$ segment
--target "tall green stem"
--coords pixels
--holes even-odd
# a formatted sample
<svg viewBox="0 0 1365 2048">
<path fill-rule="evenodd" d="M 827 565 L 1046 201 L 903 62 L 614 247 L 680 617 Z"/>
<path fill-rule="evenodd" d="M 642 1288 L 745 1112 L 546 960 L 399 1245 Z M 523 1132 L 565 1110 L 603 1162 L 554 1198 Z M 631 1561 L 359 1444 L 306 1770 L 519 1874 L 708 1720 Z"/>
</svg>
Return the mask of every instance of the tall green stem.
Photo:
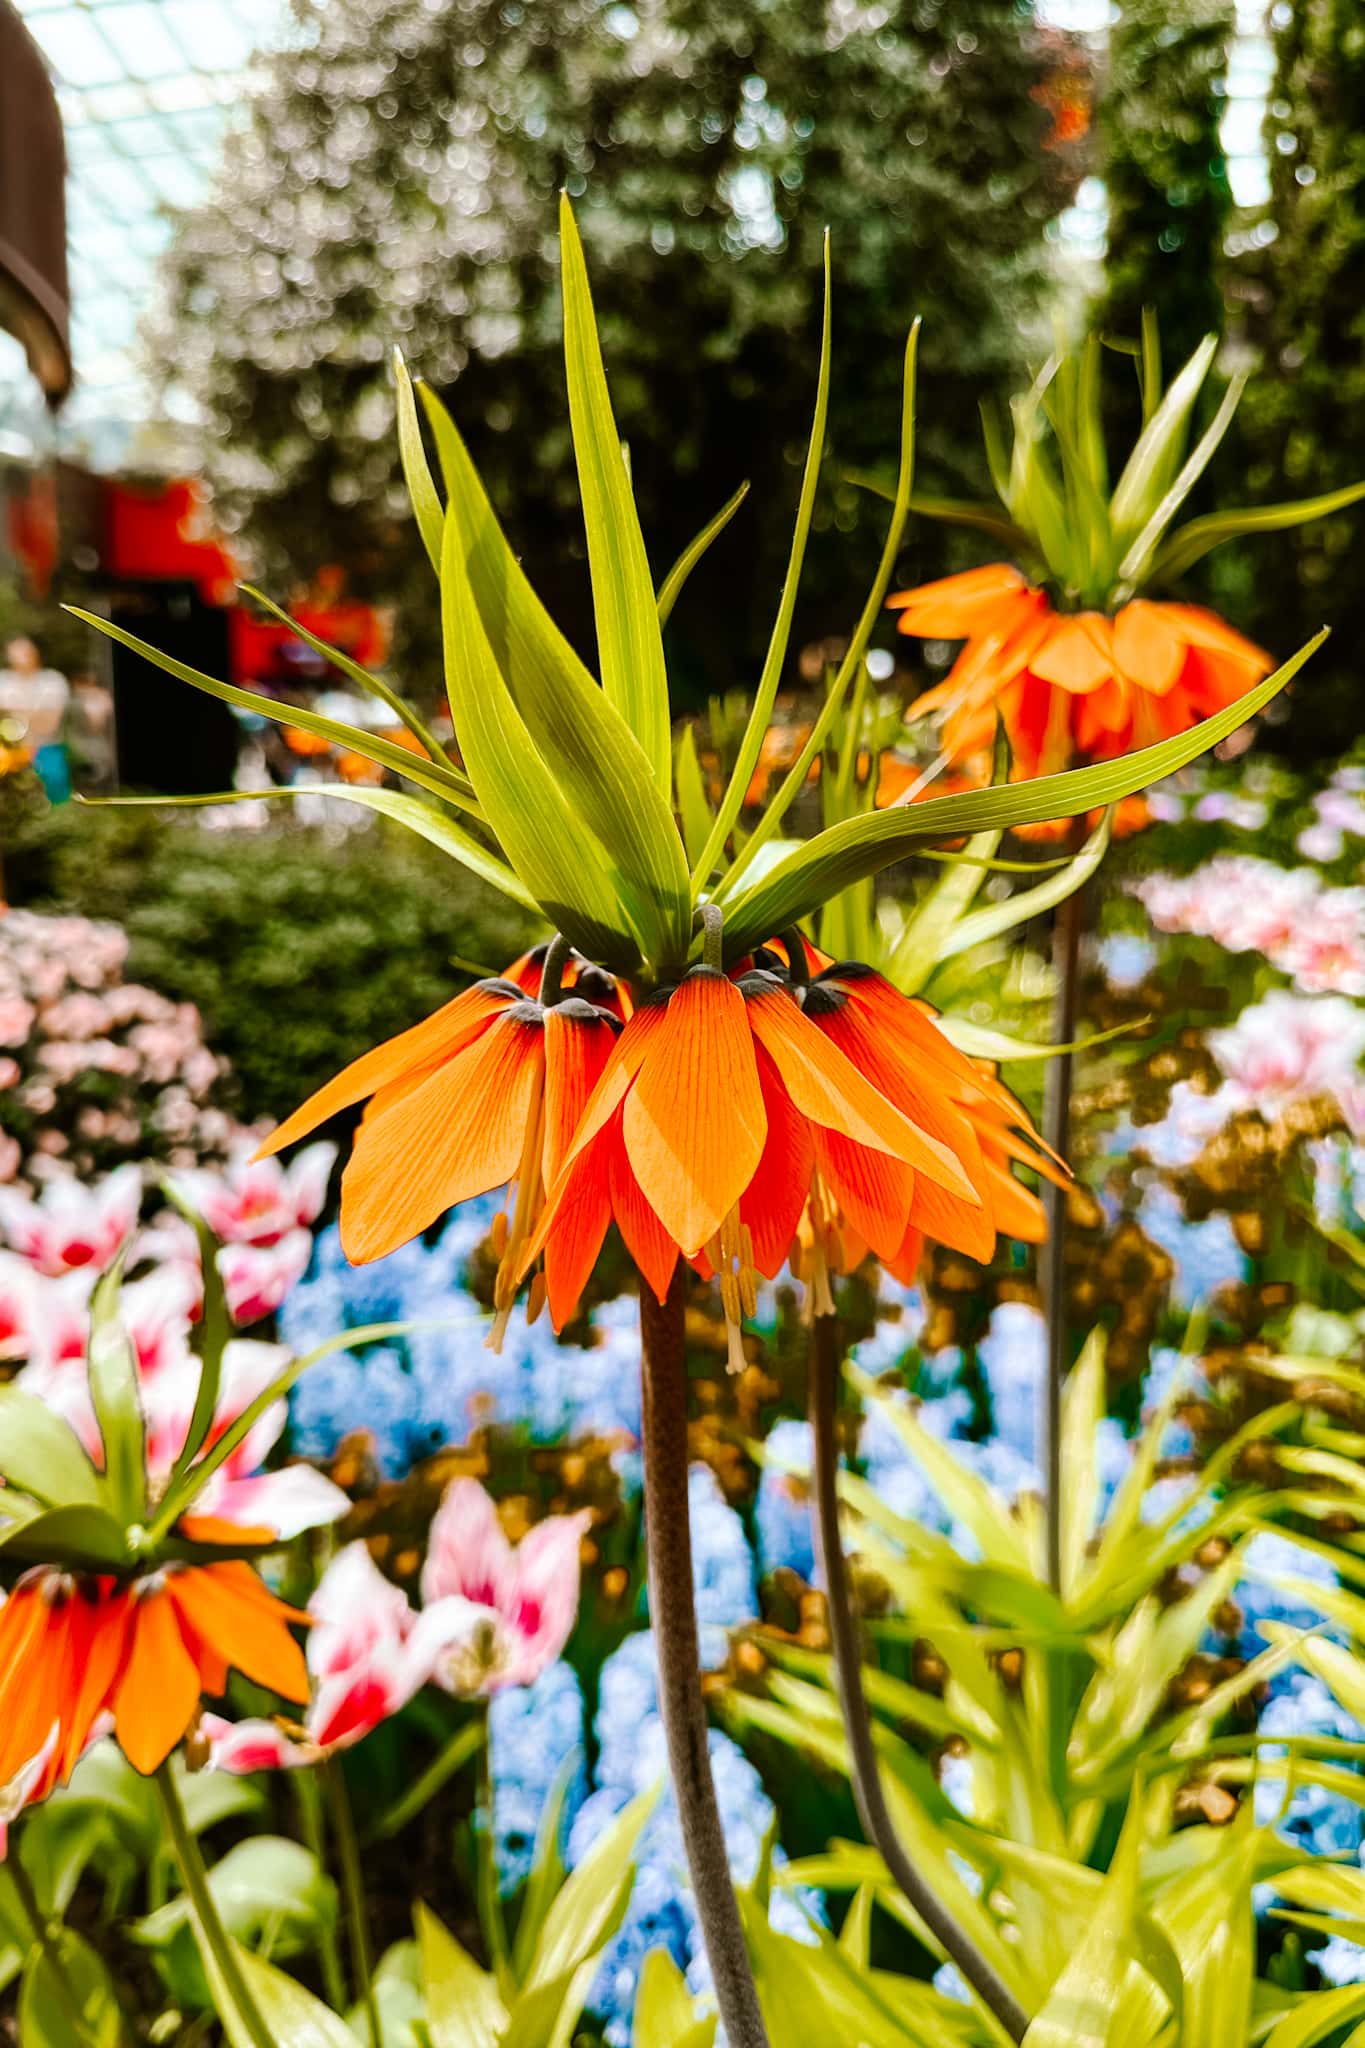
<svg viewBox="0 0 1365 2048">
<path fill-rule="evenodd" d="M 643 1382 L 644 1499 L 650 1613 L 656 1648 L 659 1700 L 673 1788 L 694 1895 L 721 2016 L 730 2048 L 769 2048 L 747 1955 L 710 1768 L 707 1718 L 700 1686 L 700 1657 L 692 1564 L 688 1492 L 687 1381 L 684 1331 L 685 1273 L 680 1260 L 664 1303 L 659 1305 L 647 1281 L 641 1278 L 640 1300 Z"/>
<path fill-rule="evenodd" d="M 826 1587 L 831 1645 L 849 1755 L 852 1787 L 862 1824 L 900 1890 L 960 1974 L 1015 2042 L 1024 2040 L 1030 2018 L 1006 1984 L 909 1859 L 886 1802 L 863 1683 L 857 1625 L 850 1601 L 846 1565 L 838 1533 L 836 1410 L 841 1353 L 836 1319 L 817 1315 L 813 1324 L 810 1356 L 809 1407 L 814 1449 L 814 1484 L 818 1546 Z"/>
<path fill-rule="evenodd" d="M 371 2048 L 382 2048 L 382 2032 L 374 1987 L 361 1860 L 351 1804 L 340 1761 L 331 1757 L 322 1766 L 331 1813 L 349 1939 L 352 1973 L 358 1997 L 365 2010 Z"/>
<path fill-rule="evenodd" d="M 1061 1592 L 1061 1398 L 1067 1366 L 1065 1259 L 1067 1191 L 1048 1181 L 1042 1191 L 1048 1233 L 1039 1257 L 1039 1279 L 1046 1325 L 1046 1353 L 1039 1407 L 1039 1458 L 1043 1475 L 1046 1507 L 1047 1575 L 1053 1592 Z M 1069 1047 L 1075 1039 L 1078 1007 L 1079 953 L 1084 914 L 1084 889 L 1076 890 L 1059 905 L 1055 917 L 1053 943 L 1055 986 L 1052 1043 Z M 1046 1067 L 1042 1138 L 1064 1160 L 1069 1148 L 1073 1054 L 1067 1051 L 1053 1055 Z"/>
<path fill-rule="evenodd" d="M 58 1940 L 54 1939 L 48 1918 L 43 1912 L 27 1870 L 19 1854 L 13 1854 L 4 1865 L 36 1945 L 48 1969 L 57 1997 L 75 2028 L 74 2040 L 86 2048 L 93 2048 L 94 2036 L 85 2016 L 80 1998 L 67 1972 Z"/>
<path fill-rule="evenodd" d="M 242 2029 L 254 2048 L 277 2048 L 243 1975 L 236 1950 L 220 1919 L 196 1837 L 190 1829 L 168 1759 L 155 1773 L 155 1783 L 168 1836 L 181 1877 L 199 1945 L 240 2020 Z"/>
<path fill-rule="evenodd" d="M 301 1832 L 321 1871 L 327 1867 L 326 1843 L 317 1773 L 312 1768 L 290 1772 L 298 1813 Z M 330 1916 L 320 1919 L 317 1937 L 317 1952 L 326 1998 L 335 2011 L 342 2012 L 346 2003 L 346 1988 L 334 1926 Z"/>
</svg>

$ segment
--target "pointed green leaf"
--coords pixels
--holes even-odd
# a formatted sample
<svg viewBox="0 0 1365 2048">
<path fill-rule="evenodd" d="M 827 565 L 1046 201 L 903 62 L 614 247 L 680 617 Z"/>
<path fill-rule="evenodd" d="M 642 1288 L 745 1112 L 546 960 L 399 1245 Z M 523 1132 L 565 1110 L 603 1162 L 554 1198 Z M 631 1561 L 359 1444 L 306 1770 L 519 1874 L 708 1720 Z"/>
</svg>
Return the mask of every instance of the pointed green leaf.
<svg viewBox="0 0 1365 2048">
<path fill-rule="evenodd" d="M 528 910 L 538 909 L 533 895 L 508 865 L 474 838 L 446 814 L 425 801 L 403 793 L 343 783 L 314 783 L 294 786 L 273 786 L 253 791 L 235 790 L 188 797 L 142 796 L 83 799 L 92 807 L 126 808 L 145 807 L 200 808 L 232 803 L 325 797 L 352 803 L 394 820 L 438 848 L 476 876 Z"/>
<path fill-rule="evenodd" d="M 1232 378 L 1214 417 L 1171 485 L 1165 492 L 1119 565 L 1118 574 L 1121 580 L 1135 588 L 1143 583 L 1160 540 L 1226 435 L 1245 389 L 1249 377 L 1244 373 Z"/>
<path fill-rule="evenodd" d="M 851 681 L 864 682 L 866 654 L 871 635 L 884 603 L 906 523 L 914 472 L 917 363 L 920 322 L 913 322 L 907 339 L 903 362 L 900 455 L 896 493 L 878 568 L 859 620 L 821 710 L 806 741 L 718 889 L 717 895 L 732 893 L 741 877 L 768 853 L 786 811 L 804 787 L 814 760 L 826 743 Z M 711 854 L 719 854 L 723 839 L 712 846 Z"/>
<path fill-rule="evenodd" d="M 124 1528 L 104 1507 L 83 1503 L 51 1509 L 35 1516 L 17 1518 L 0 1525 L 0 1550 L 8 1561 L 59 1563 L 72 1570 L 110 1571 L 127 1569 L 130 1559 Z M 0 1389 L 0 1438 L 9 1452 L 11 1412 L 3 1397 L 19 1390 L 8 1387 Z"/>
<path fill-rule="evenodd" d="M 718 2023 L 715 2015 L 700 2017 L 684 1978 L 665 1946 L 647 1950 L 640 1973 L 632 2030 L 636 2048 L 712 2048 Z"/>
<path fill-rule="evenodd" d="M 665 624 L 692 570 L 713 542 L 729 523 L 748 494 L 751 485 L 745 480 L 721 509 L 701 530 L 681 553 L 660 585 L 656 606 L 660 627 Z"/>
<path fill-rule="evenodd" d="M 1100 1500 L 1100 1480 L 1096 1462 L 1099 1425 L 1106 1411 L 1105 1340 L 1102 1329 L 1092 1332 L 1067 1380 L 1062 1397 L 1061 1469 L 1062 1483 L 1061 1520 L 1062 1591 L 1068 1599 L 1080 1582 Z"/>
<path fill-rule="evenodd" d="M 596 683 L 542 605 L 508 543 L 458 431 L 444 408 L 424 389 L 423 396 L 434 431 L 446 482 L 450 515 L 463 537 L 461 571 L 498 674 L 496 696 L 512 706 L 571 811 L 581 818 L 599 844 L 614 890 L 636 931 L 644 957 L 657 963 L 685 959 L 691 928 L 690 883 L 682 847 L 673 822 L 666 783 L 660 794 L 639 741 Z M 470 757 L 469 765 L 483 797 L 478 767 Z M 466 745 L 456 711 L 457 738 Z"/>
<path fill-rule="evenodd" d="M 1308 2048 L 1337 2034 L 1343 2026 L 1365 2015 L 1365 1985 L 1354 1984 L 1306 1996 L 1289 2014 L 1279 2021 L 1265 2039 L 1265 2048 Z"/>
<path fill-rule="evenodd" d="M 990 503 L 953 499 L 915 492 L 910 498 L 909 511 L 942 524 L 966 526 L 985 532 L 1012 551 L 1030 553 L 1036 545 L 1029 533 Z M 856 470 L 845 473 L 848 483 L 889 501 L 895 499 L 895 486 L 870 472 Z"/>
<path fill-rule="evenodd" d="M 1299 670 L 1327 636 L 1324 629 L 1264 681 L 1227 708 L 1183 734 L 1143 750 L 1058 775 L 934 799 L 923 804 L 890 809 L 849 820 L 819 834 L 726 907 L 726 957 L 736 957 L 812 911 L 843 888 L 908 856 L 921 839 L 947 837 L 1081 813 L 1113 802 L 1164 777 L 1218 743 L 1259 711 Z"/>
<path fill-rule="evenodd" d="M 925 985 L 940 960 L 949 934 L 958 927 L 985 881 L 987 870 L 985 863 L 995 852 L 1003 835 L 999 829 L 974 835 L 963 850 L 964 857 L 946 870 L 938 882 L 920 899 L 906 919 L 885 964 L 888 976 L 905 994 L 915 994 Z"/>
<path fill-rule="evenodd" d="M 1189 521 L 1172 536 L 1151 566 L 1151 581 L 1173 581 L 1187 572 L 1198 560 L 1230 539 L 1291 528 L 1333 514 L 1365 498 L 1365 481 L 1312 498 L 1206 515 Z"/>
<path fill-rule="evenodd" d="M 944 1011 L 938 1019 L 939 1027 L 955 1046 L 973 1059 L 984 1059 L 999 1063 L 1031 1061 L 1051 1058 L 1062 1052 L 1080 1052 L 1111 1041 L 1132 1031 L 1150 1020 L 1144 1016 L 1067 1043 L 1043 1042 L 1018 1039 L 1009 1034 L 979 1025 L 967 1017 Z"/>
<path fill-rule="evenodd" d="M 94 630 L 114 640 L 177 679 L 235 707 L 311 733 L 344 750 L 355 752 L 465 811 L 475 807 L 467 777 L 441 763 L 425 759 L 398 744 L 357 727 L 214 679 L 150 645 L 111 621 L 70 605 L 62 607 Z"/>
<path fill-rule="evenodd" d="M 420 535 L 432 566 L 439 578 L 443 542 L 444 514 L 426 456 L 414 396 L 412 381 L 400 351 L 395 347 L 392 357 L 395 384 L 400 460 Z"/>
<path fill-rule="evenodd" d="M 689 722 L 682 726 L 678 735 L 675 753 L 675 774 L 677 803 L 687 857 L 692 861 L 700 858 L 711 826 L 712 816 L 697 752 L 694 726 Z"/>
<path fill-rule="evenodd" d="M 13 1487 L 54 1509 L 80 1504 L 99 1506 L 104 1496 L 99 1476 L 70 1426 L 34 1394 L 10 1383 L 0 1387 L 0 1473 Z"/>
<path fill-rule="evenodd" d="M 962 917 L 945 935 L 937 955 L 938 964 L 1003 935 L 1069 898 L 1089 880 L 1099 867 L 1109 847 L 1112 830 L 1112 809 L 1105 810 L 1098 825 L 1065 868 L 1044 882 Z"/>
<path fill-rule="evenodd" d="M 203 1287 L 201 1312 L 193 1334 L 194 1348 L 200 1362 L 200 1373 L 189 1429 L 172 1469 L 170 1485 L 178 1482 L 207 1439 L 217 1411 L 224 1353 L 233 1330 L 217 1259 L 219 1244 L 212 1231 L 172 1180 L 164 1180 L 161 1187 L 166 1198 L 194 1230 L 199 1247 Z"/>
<path fill-rule="evenodd" d="M 657 1788 L 636 1798 L 625 1808 L 572 1873 L 548 1911 L 525 1986 L 528 1991 L 558 1979 L 607 1943 L 624 1917 L 634 1878 L 634 1854 L 640 1835 L 658 1800 Z"/>
<path fill-rule="evenodd" d="M 564 336 L 570 418 L 587 538 L 601 672 L 605 694 L 642 746 L 659 794 L 667 799 L 671 784 L 670 711 L 660 623 L 644 542 L 611 405 L 581 242 L 567 194 L 561 196 L 560 214 Z"/>
<path fill-rule="evenodd" d="M 90 1326 L 87 1355 L 90 1391 L 104 1449 L 104 1477 L 110 1505 L 126 1525 L 143 1524 L 147 1513 L 144 1423 L 137 1362 L 132 1345 L 120 1317 L 122 1255 L 98 1280 L 91 1295 Z"/>
<path fill-rule="evenodd" d="M 824 291 L 821 350 L 814 415 L 804 471 L 793 539 L 777 614 L 760 678 L 748 717 L 735 766 L 701 857 L 692 867 L 693 886 L 703 887 L 718 863 L 738 817 L 756 767 L 782 675 L 814 507 L 825 441 L 830 381 L 831 308 L 829 239 L 826 233 L 824 251 Z"/>
<path fill-rule="evenodd" d="M 427 2025 L 433 2048 L 497 2048 L 509 2020 L 494 1977 L 481 1969 L 427 1907 L 419 1901 L 414 1916 L 419 1949 L 421 1978 L 426 1998 Z"/>
<path fill-rule="evenodd" d="M 235 1960 L 275 2048 L 357 2048 L 357 2038 L 345 2021 L 291 1976 L 234 1941 Z M 256 2048 L 256 2038 L 245 2026 L 231 1999 L 209 1949 L 203 1945 L 201 1955 L 230 2048 Z"/>
<path fill-rule="evenodd" d="M 504 681 L 473 595 L 466 558 L 467 542 L 454 507 L 447 517 L 442 574 L 442 601 L 447 679 L 458 740 L 488 818 L 512 864 L 548 921 L 587 955 L 608 965 L 632 965 L 636 944 L 647 946 L 645 934 L 626 929 L 626 906 L 612 878 L 604 848 L 569 802 L 558 779 L 536 746 Z"/>
<path fill-rule="evenodd" d="M 53 1949 L 61 1971 L 60 1981 L 47 1950 L 34 1948 L 24 1973 L 18 1996 L 18 2040 L 22 2048 L 126 2048 L 132 2037 L 122 2013 L 114 1982 L 104 1961 L 84 1937 L 63 1926 L 54 1937 Z M 73 1997 L 83 2032 L 75 2033 L 71 2007 Z"/>
<path fill-rule="evenodd" d="M 1218 337 L 1208 334 L 1184 364 L 1143 429 L 1114 490 L 1110 508 L 1115 537 L 1122 543 L 1142 528 L 1178 466 L 1180 448 L 1194 406 L 1217 352 Z"/>
<path fill-rule="evenodd" d="M 363 692 L 383 703 L 419 742 L 430 759 L 441 762 L 467 784 L 467 780 L 449 759 L 443 748 L 420 717 L 384 677 L 366 669 L 351 657 L 313 633 L 253 585 L 243 584 L 238 588 L 351 681 Z"/>
</svg>

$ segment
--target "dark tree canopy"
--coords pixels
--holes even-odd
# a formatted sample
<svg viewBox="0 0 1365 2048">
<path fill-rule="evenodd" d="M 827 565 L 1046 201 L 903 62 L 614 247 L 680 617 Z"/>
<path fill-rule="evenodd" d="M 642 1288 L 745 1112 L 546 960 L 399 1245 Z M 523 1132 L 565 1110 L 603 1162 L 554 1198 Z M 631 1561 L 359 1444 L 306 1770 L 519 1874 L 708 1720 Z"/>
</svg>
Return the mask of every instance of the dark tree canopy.
<svg viewBox="0 0 1365 2048">
<path fill-rule="evenodd" d="M 1110 34 L 1108 72 L 1098 126 L 1109 214 L 1107 263 L 1096 319 L 1109 336 L 1136 339 L 1145 307 L 1157 313 L 1167 374 L 1188 357 L 1206 333 L 1223 331 L 1223 242 L 1232 204 L 1220 132 L 1229 47 L 1235 28 L 1234 0 L 1189 0 L 1175 8 L 1166 0 L 1120 0 Z M 1141 424 L 1136 380 L 1112 379 L 1114 428 L 1129 440 Z"/>
<path fill-rule="evenodd" d="M 1273 194 L 1265 227 L 1274 235 L 1239 267 L 1236 283 L 1247 309 L 1247 333 L 1260 352 L 1261 370 L 1244 403 L 1242 449 L 1249 497 L 1265 502 L 1329 492 L 1365 477 L 1365 20 L 1358 0 L 1295 0 L 1272 10 L 1277 64 L 1266 128 Z M 1340 749 L 1358 733 L 1360 722 L 1360 650 L 1365 641 L 1365 508 L 1359 507 L 1246 547 L 1227 566 L 1251 627 L 1277 652 L 1288 653 L 1326 621 L 1334 630 L 1306 682 L 1314 701 L 1313 717 L 1292 716 L 1283 737 L 1306 754 Z"/>
<path fill-rule="evenodd" d="M 591 634 L 559 349 L 555 193 L 566 184 L 583 228 L 618 417 L 657 574 L 747 475 L 753 497 L 695 582 L 672 630 L 690 690 L 741 681 L 763 642 L 783 565 L 817 362 L 822 229 L 832 230 L 835 332 L 831 467 L 893 466 L 904 333 L 921 313 L 921 479 L 925 487 L 981 489 L 976 406 L 984 388 L 1013 379 L 1046 271 L 1045 231 L 1075 182 L 1068 149 L 1048 145 L 1047 83 L 1055 53 L 1016 0 L 918 0 L 912 5 L 792 0 L 441 0 L 298 0 L 297 49 L 275 59 L 208 204 L 182 217 L 153 345 L 164 373 L 187 387 L 206 419 L 204 463 L 228 526 L 248 532 L 275 577 L 339 559 L 403 602 L 416 656 L 433 610 L 397 474 L 387 350 L 392 341 L 449 400 L 541 590 L 581 643 Z M 818 632 L 846 625 L 875 559 L 883 509 L 843 485 L 826 495 L 810 562 L 804 622 Z M 942 563 L 943 536 L 923 527 L 912 537 L 916 573 Z"/>
</svg>

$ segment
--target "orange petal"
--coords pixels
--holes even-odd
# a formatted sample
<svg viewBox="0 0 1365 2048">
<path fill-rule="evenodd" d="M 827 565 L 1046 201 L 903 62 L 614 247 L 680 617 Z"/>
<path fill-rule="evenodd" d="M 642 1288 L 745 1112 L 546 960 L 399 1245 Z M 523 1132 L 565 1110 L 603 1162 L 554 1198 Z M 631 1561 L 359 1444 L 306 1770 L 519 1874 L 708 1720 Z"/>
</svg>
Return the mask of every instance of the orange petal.
<svg viewBox="0 0 1365 2048">
<path fill-rule="evenodd" d="M 571 998 L 546 1010 L 544 1025 L 545 1071 L 545 1134 L 543 1156 L 543 1178 L 547 1188 L 553 1187 L 621 1032 L 593 1006 Z"/>
<path fill-rule="evenodd" d="M 77 1597 L 86 1608 L 85 1629 L 88 1644 L 78 1674 L 78 1683 L 62 1745 L 60 1776 L 65 1783 L 84 1751 L 95 1721 L 109 1708 L 126 1657 L 132 1600 L 126 1589 L 106 1595 L 79 1590 Z"/>
<path fill-rule="evenodd" d="M 1204 607 L 1178 602 L 1165 602 L 1159 607 L 1171 628 L 1191 646 L 1226 657 L 1252 671 L 1252 682 L 1271 671 L 1274 665 L 1273 659 L 1262 649 L 1232 628 L 1216 613 Z"/>
<path fill-rule="evenodd" d="M 809 1194 L 815 1150 L 809 1123 L 796 1109 L 771 1058 L 760 1045 L 755 1048 L 767 1127 L 764 1148 L 755 1172 L 740 1202 L 740 1217 L 752 1234 L 754 1264 L 767 1278 L 774 1279 L 785 1262 Z"/>
<path fill-rule="evenodd" d="M 580 1119 L 576 1132 L 560 1166 L 558 1178 L 561 1182 L 565 1174 L 620 1110 L 637 1077 L 647 1053 L 665 1027 L 667 1004 L 662 998 L 635 1009 L 615 1045 Z"/>
<path fill-rule="evenodd" d="M 993 1210 L 988 1199 L 979 1200 L 979 1205 L 970 1205 L 920 1177 L 916 1181 L 909 1210 L 913 1225 L 926 1236 L 980 1263 L 988 1263 L 994 1253 L 996 1232 Z M 985 1166 L 978 1153 L 976 1181 L 980 1195 L 984 1196 L 988 1178 Z"/>
<path fill-rule="evenodd" d="M 600 1251 L 612 1215 L 606 1171 L 606 1153 L 612 1137 L 606 1136 L 576 1162 L 557 1199 L 553 1216 L 546 1210 L 543 1248 L 547 1299 L 553 1327 L 558 1331 L 572 1318 Z M 540 1245 L 534 1240 L 529 1255 L 533 1258 Z"/>
<path fill-rule="evenodd" d="M 644 1196 L 632 1172 L 619 1124 L 604 1139 L 611 1206 L 619 1231 L 643 1279 L 661 1303 L 665 1300 L 678 1258 L 678 1247 Z"/>
<path fill-rule="evenodd" d="M 915 1283 L 925 1251 L 925 1239 L 923 1233 L 912 1225 L 907 1231 L 894 1259 L 886 1261 L 888 1271 L 905 1285 L 909 1286 Z"/>
<path fill-rule="evenodd" d="M 1185 646 L 1166 605 L 1139 599 L 1121 607 L 1114 620 L 1114 653 L 1119 669 L 1133 682 L 1155 695 L 1166 695 L 1177 680 L 1185 658 Z"/>
<path fill-rule="evenodd" d="M 663 1025 L 625 1102 L 622 1129 L 631 1169 L 647 1202 L 680 1249 L 690 1257 L 715 1233 L 751 1179 L 761 1157 L 766 1128 L 762 1096 L 745 1001 L 737 987 L 716 970 L 692 969 L 669 997 Z"/>
<path fill-rule="evenodd" d="M 816 1166 L 838 1204 L 841 1213 L 881 1259 L 895 1257 L 908 1225 L 915 1173 L 899 1159 L 851 1141 L 838 1131 L 817 1128 L 814 1133 Z"/>
<path fill-rule="evenodd" d="M 367 1052 L 336 1075 L 286 1119 L 259 1147 L 257 1158 L 276 1153 L 340 1111 L 436 1062 L 454 1056 L 482 1030 L 487 1022 L 515 998 L 507 986 L 495 982 L 475 984 L 425 1020 Z"/>
<path fill-rule="evenodd" d="M 177 1572 L 169 1581 L 171 1596 L 197 1642 L 212 1645 L 230 1664 L 257 1683 L 291 1701 L 304 1704 L 309 1696 L 308 1676 L 302 1653 L 286 1626 L 294 1613 L 255 1580 L 258 1591 L 244 1590 L 228 1565 L 216 1565 Z"/>
<path fill-rule="evenodd" d="M 7 1670 L 0 1728 L 0 1788 L 41 1750 L 55 1722 L 61 1720 L 69 1676 L 67 1650 L 70 1633 L 67 1600 L 49 1598 L 43 1581 L 33 1591 L 31 1607 L 21 1616 L 17 1636 L 16 1660 Z"/>
<path fill-rule="evenodd" d="M 1032 657 L 1029 666 L 1035 675 L 1075 695 L 1098 689 L 1114 672 L 1113 636 L 1111 622 L 1097 611 L 1058 616 L 1046 641 Z"/>
<path fill-rule="evenodd" d="M 179 1519 L 178 1531 L 188 1541 L 208 1547 L 217 1546 L 234 1549 L 246 1545 L 278 1546 L 280 1540 L 277 1532 L 265 1526 L 251 1527 L 228 1521 L 219 1517 L 185 1515 Z"/>
<path fill-rule="evenodd" d="M 836 1131 L 857 1144 L 891 1154 L 971 1201 L 975 1194 L 959 1162 L 945 1146 L 918 1129 L 871 1084 L 801 1010 L 785 989 L 774 983 L 772 989 L 749 995 L 749 1013 L 754 1035 L 771 1056 L 797 1109 L 815 1124 Z"/>
<path fill-rule="evenodd" d="M 341 1236 L 345 1256 L 355 1265 L 377 1259 L 412 1239 L 457 1203 L 507 1183 L 518 1171 L 528 1119 L 534 1113 L 542 1083 L 544 1051 L 540 1012 L 524 999 L 487 1025 L 475 1042 L 391 1106 L 363 1122 L 342 1181 Z"/>
<path fill-rule="evenodd" d="M 128 1760 L 141 1774 L 150 1775 L 162 1764 L 189 1727 L 200 1699 L 199 1674 L 182 1638 L 175 1605 L 164 1586 L 134 1596 L 128 1657 L 114 1695 L 115 1737 Z"/>
<path fill-rule="evenodd" d="M 1010 564 L 996 563 L 959 573 L 892 595 L 887 600 L 888 608 L 902 611 L 901 629 L 926 637 L 954 640 L 990 630 L 990 621 L 999 616 L 1002 607 L 1029 590 L 1024 576 Z"/>
</svg>

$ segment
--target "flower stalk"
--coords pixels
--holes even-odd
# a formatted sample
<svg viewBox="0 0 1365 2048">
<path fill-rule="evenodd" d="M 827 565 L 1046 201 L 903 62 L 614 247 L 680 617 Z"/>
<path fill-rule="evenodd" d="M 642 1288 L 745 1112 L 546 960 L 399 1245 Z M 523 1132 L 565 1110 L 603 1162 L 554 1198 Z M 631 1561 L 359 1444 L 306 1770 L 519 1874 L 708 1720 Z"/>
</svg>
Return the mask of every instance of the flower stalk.
<svg viewBox="0 0 1365 2048">
<path fill-rule="evenodd" d="M 862 1825 L 909 1904 L 962 1976 L 1015 2043 L 1024 2040 L 1030 2019 L 1009 1988 L 911 1862 L 899 1838 L 884 1795 L 872 1727 L 861 1677 L 861 1652 L 838 1529 L 837 1450 L 835 1435 L 838 1379 L 841 1355 L 837 1321 L 832 1315 L 817 1315 L 813 1322 L 810 1348 L 809 1409 L 814 1449 L 814 1481 L 817 1546 L 825 1580 L 834 1669 L 849 1753 L 852 1788 Z"/>
<path fill-rule="evenodd" d="M 1039 1278 L 1046 1326 L 1046 1346 L 1039 1409 L 1038 1446 L 1044 1487 L 1047 1579 L 1054 1593 L 1061 1593 L 1061 1403 L 1067 1364 L 1065 1257 L 1067 1191 L 1064 1184 L 1046 1180 L 1041 1188 L 1048 1231 L 1039 1253 Z M 1048 1061 L 1045 1075 L 1042 1137 L 1058 1159 L 1065 1159 L 1069 1145 L 1073 1047 L 1077 1025 L 1080 941 L 1084 924 L 1084 888 L 1073 891 L 1056 909 L 1053 937 L 1055 987 L 1052 1044 L 1065 1048 Z"/>
<path fill-rule="evenodd" d="M 370 2048 L 382 2048 L 382 2032 L 373 1979 L 362 1867 L 352 1808 L 341 1762 L 332 1756 L 321 1765 L 337 1852 L 339 1876 L 347 1922 L 352 1976 L 358 2000 L 365 2010 Z"/>
<path fill-rule="evenodd" d="M 276 2048 L 275 2042 L 243 1975 L 237 1950 L 224 1927 L 213 1898 L 199 1844 L 190 1828 L 168 1759 L 153 1775 L 167 1834 L 181 1876 L 199 1945 L 240 2021 L 242 2031 L 254 2048 Z"/>
<path fill-rule="evenodd" d="M 685 1270 L 679 1262 L 662 1305 L 642 1278 L 640 1297 L 643 1385 L 644 1506 L 647 1537 L 649 1605 L 657 1656 L 659 1700 L 675 1796 L 698 1915 L 711 1968 L 721 2018 L 731 2048 L 769 2048 L 747 1955 L 710 1768 L 707 1719 L 699 1681 L 700 1660 L 690 1538 L 684 1318 Z"/>
</svg>

